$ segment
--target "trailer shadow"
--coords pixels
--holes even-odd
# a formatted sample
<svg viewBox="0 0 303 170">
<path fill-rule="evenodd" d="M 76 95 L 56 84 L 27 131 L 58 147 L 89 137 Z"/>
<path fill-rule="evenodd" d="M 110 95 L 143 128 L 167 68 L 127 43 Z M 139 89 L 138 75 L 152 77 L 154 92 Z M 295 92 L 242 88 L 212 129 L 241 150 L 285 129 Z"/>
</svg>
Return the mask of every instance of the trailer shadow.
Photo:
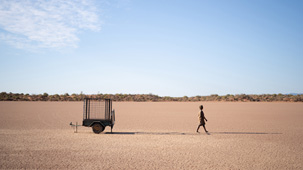
<svg viewBox="0 0 303 170">
<path fill-rule="evenodd" d="M 206 132 L 190 133 L 172 132 L 105 132 L 104 134 L 121 135 L 203 135 L 222 134 L 226 134 L 237 135 L 241 134 L 246 135 L 272 135 L 283 134 L 281 133 L 277 133 L 259 132 L 210 132 L 204 133 Z"/>
<path fill-rule="evenodd" d="M 111 134 L 116 135 L 114 134 L 123 135 L 195 135 L 195 133 L 188 133 L 172 132 L 111 132 L 113 133 L 109 132 L 105 132 L 105 134 Z"/>
<path fill-rule="evenodd" d="M 251 134 L 255 135 L 270 134 L 283 134 L 281 133 L 275 133 L 261 132 L 211 132 L 211 134 Z"/>
<path fill-rule="evenodd" d="M 106 132 L 103 134 L 107 134 L 120 135 L 133 135 L 136 133 L 134 132 Z"/>
</svg>

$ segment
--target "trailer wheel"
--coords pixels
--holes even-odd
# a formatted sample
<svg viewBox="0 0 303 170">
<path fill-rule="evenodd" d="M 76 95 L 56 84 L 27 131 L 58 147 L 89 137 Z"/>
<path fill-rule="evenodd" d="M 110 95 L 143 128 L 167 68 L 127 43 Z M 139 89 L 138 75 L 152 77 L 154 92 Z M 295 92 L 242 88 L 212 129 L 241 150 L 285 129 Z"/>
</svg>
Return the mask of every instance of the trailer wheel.
<svg viewBox="0 0 303 170">
<path fill-rule="evenodd" d="M 104 126 L 100 125 L 102 124 L 96 123 L 92 126 L 92 128 L 93 132 L 97 134 L 102 133 L 100 132 L 104 131 Z"/>
</svg>

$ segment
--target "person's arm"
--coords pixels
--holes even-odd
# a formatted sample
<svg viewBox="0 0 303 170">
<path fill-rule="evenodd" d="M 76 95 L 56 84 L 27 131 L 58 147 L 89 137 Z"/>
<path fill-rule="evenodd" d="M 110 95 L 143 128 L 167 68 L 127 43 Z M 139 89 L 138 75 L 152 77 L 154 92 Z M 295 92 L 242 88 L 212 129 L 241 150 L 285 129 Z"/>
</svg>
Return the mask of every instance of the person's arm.
<svg viewBox="0 0 303 170">
<path fill-rule="evenodd" d="M 207 120 L 203 111 L 202 110 L 203 117 L 206 121 L 207 121 Z"/>
</svg>

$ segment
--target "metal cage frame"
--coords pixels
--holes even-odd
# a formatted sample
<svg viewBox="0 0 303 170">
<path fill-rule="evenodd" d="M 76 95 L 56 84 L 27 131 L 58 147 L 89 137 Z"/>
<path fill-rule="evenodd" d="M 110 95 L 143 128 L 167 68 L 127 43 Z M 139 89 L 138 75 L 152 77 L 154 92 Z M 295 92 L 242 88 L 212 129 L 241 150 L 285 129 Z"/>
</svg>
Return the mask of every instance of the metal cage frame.
<svg viewBox="0 0 303 170">
<path fill-rule="evenodd" d="M 112 100 L 110 99 L 98 99 L 90 98 L 86 98 L 84 99 L 83 108 L 83 120 L 88 119 L 95 119 L 106 120 L 110 120 L 111 118 L 112 104 Z M 104 109 L 104 110 L 101 109 L 105 108 Z M 103 114 L 105 115 L 102 115 Z"/>
</svg>

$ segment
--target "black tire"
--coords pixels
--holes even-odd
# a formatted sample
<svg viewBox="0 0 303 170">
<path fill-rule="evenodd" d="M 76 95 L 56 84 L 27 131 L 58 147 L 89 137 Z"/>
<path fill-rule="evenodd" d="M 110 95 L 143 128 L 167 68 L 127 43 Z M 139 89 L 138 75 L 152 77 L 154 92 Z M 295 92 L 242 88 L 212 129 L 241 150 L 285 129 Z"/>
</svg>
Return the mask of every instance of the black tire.
<svg viewBox="0 0 303 170">
<path fill-rule="evenodd" d="M 92 127 L 93 132 L 97 134 L 98 134 L 104 131 L 104 126 L 98 123 L 95 123 Z"/>
</svg>

